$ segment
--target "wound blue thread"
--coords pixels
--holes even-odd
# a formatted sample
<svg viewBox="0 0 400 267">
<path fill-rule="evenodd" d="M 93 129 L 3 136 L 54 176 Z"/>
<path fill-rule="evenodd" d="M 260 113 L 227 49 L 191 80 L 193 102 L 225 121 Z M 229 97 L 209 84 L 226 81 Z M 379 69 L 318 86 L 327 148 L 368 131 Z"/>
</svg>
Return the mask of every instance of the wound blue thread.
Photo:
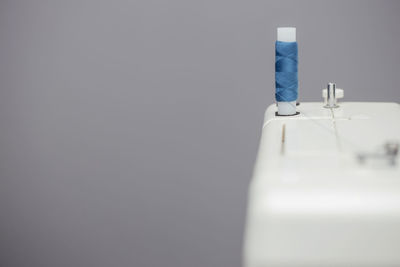
<svg viewBox="0 0 400 267">
<path fill-rule="evenodd" d="M 285 102 L 296 101 L 298 97 L 298 49 L 297 42 L 286 42 L 276 41 L 276 54 L 275 71 L 276 93 L 275 92 L 276 101 L 281 102 Z"/>
</svg>

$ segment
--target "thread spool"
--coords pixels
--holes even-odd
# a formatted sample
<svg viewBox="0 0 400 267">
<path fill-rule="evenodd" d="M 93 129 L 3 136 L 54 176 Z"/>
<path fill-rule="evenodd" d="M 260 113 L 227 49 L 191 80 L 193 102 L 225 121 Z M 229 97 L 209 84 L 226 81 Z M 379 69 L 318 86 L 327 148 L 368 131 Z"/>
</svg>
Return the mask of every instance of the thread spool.
<svg viewBox="0 0 400 267">
<path fill-rule="evenodd" d="M 276 61 L 276 96 L 278 111 L 278 115 L 288 116 L 289 115 L 296 115 L 297 85 L 297 54 L 296 31 L 296 27 L 278 27 L 277 30 L 277 55 L 278 53 L 279 45 L 295 45 L 296 51 L 295 58 L 295 62 L 296 63 L 292 62 L 292 68 L 295 67 L 295 71 L 287 72 L 289 78 L 285 78 L 284 71 L 286 70 L 281 70 L 280 62 Z M 295 85 L 292 80 L 291 88 L 285 88 L 288 82 L 291 82 L 290 78 L 295 78 Z M 292 90 L 289 92 L 284 90 Z M 278 61 L 278 54 L 277 59 Z"/>
</svg>

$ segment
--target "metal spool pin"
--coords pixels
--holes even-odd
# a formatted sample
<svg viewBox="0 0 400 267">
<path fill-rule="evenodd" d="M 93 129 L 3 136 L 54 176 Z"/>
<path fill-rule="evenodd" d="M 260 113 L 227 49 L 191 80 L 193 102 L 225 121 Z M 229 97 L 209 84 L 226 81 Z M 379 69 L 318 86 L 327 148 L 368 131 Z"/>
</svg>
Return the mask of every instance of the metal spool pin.
<svg viewBox="0 0 400 267">
<path fill-rule="evenodd" d="M 327 88 L 327 101 L 325 107 L 328 108 L 336 108 L 338 107 L 337 103 L 336 92 L 336 84 L 334 83 L 328 83 Z"/>
</svg>

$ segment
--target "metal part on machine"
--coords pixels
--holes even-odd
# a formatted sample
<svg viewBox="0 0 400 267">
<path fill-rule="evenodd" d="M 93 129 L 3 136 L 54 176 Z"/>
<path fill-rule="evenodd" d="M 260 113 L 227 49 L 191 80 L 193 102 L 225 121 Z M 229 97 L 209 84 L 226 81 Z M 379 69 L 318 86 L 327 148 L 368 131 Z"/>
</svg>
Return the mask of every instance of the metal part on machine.
<svg viewBox="0 0 400 267">
<path fill-rule="evenodd" d="M 378 151 L 374 153 L 362 153 L 358 154 L 358 158 L 361 164 L 366 164 L 368 159 L 369 162 L 379 161 L 383 161 L 389 164 L 390 165 L 396 165 L 396 160 L 399 150 L 399 143 L 393 142 L 387 142 L 381 147 L 380 151 Z"/>
<path fill-rule="evenodd" d="M 328 83 L 327 86 L 327 102 L 325 106 L 327 108 L 334 108 L 338 107 L 336 102 L 336 84 L 334 83 Z"/>
<path fill-rule="evenodd" d="M 343 98 L 344 94 L 344 93 L 343 89 L 336 88 L 336 84 L 334 83 L 328 83 L 327 88 L 323 89 L 322 94 L 322 95 L 324 99 L 324 107 L 327 108 L 335 108 L 339 107 L 337 104 L 337 99 Z"/>
</svg>

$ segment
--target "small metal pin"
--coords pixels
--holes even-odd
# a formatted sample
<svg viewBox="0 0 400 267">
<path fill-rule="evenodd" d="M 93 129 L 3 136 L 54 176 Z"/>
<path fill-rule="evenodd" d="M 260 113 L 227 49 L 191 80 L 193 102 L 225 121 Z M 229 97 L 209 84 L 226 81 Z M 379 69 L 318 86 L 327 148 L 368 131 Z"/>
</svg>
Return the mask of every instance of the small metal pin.
<svg viewBox="0 0 400 267">
<path fill-rule="evenodd" d="M 326 105 L 323 107 L 328 108 L 336 108 L 338 107 L 337 103 L 336 94 L 336 84 L 334 83 L 328 83 L 327 88 L 327 98 Z"/>
</svg>

